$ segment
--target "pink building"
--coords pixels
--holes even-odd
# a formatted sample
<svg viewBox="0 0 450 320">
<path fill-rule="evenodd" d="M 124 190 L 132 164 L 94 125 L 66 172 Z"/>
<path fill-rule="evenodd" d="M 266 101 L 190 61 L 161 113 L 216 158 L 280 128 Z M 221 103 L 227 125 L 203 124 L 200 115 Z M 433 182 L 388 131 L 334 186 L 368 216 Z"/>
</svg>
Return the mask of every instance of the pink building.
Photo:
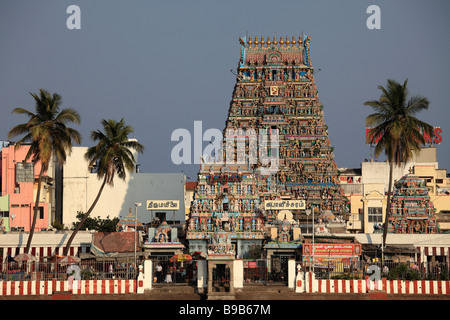
<svg viewBox="0 0 450 320">
<path fill-rule="evenodd" d="M 30 159 L 24 162 L 25 157 L 29 149 L 29 145 L 24 145 L 16 150 L 14 144 L 2 148 L 0 152 L 1 157 L 0 168 L 1 190 L 0 210 L 1 212 L 1 227 L 4 231 L 17 230 L 30 231 L 32 223 L 39 174 L 41 166 L 39 162 L 34 167 Z M 45 172 L 42 185 L 39 205 L 39 209 L 37 217 L 35 231 L 49 228 L 49 209 L 51 190 L 47 184 L 49 178 Z"/>
</svg>

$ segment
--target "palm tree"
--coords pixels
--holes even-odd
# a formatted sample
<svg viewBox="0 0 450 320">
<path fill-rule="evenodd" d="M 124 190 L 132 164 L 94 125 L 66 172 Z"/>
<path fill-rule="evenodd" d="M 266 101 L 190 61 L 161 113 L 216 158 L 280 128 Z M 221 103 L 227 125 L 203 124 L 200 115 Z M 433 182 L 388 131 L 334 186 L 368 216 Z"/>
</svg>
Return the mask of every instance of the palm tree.
<svg viewBox="0 0 450 320">
<path fill-rule="evenodd" d="M 385 246 L 390 214 L 390 208 L 392 184 L 393 166 L 399 166 L 406 163 L 412 158 L 413 152 L 420 151 L 421 147 L 425 144 L 424 134 L 427 133 L 431 138 L 434 134 L 432 126 L 416 118 L 415 114 L 423 110 L 428 109 L 429 103 L 428 99 L 419 95 L 413 96 L 408 99 L 407 79 L 402 85 L 393 80 L 389 79 L 386 88 L 382 86 L 378 86 L 382 93 L 379 99 L 365 102 L 364 104 L 373 108 L 375 112 L 366 117 L 366 127 L 372 127 L 367 139 L 369 143 L 375 143 L 375 157 L 378 157 L 383 150 L 390 165 L 389 174 L 389 184 L 387 198 L 386 215 L 383 230 L 383 246 Z M 376 142 L 377 137 L 381 137 L 377 143 Z"/>
<path fill-rule="evenodd" d="M 15 149 L 17 149 L 26 142 L 31 142 L 30 147 L 25 158 L 25 162 L 32 157 L 32 161 L 35 167 L 39 161 L 42 165 L 39 173 L 38 184 L 31 229 L 27 242 L 25 253 L 29 252 L 35 229 L 41 188 L 43 174 L 48 170 L 52 155 L 60 166 L 65 163 L 67 154 L 71 153 L 73 141 L 78 144 L 81 142 L 81 135 L 77 130 L 67 127 L 66 124 L 74 122 L 80 124 L 80 116 L 75 110 L 68 108 L 60 109 L 62 102 L 61 96 L 56 93 L 52 94 L 41 88 L 39 94 L 31 93 L 35 101 L 35 113 L 22 108 L 15 108 L 11 113 L 24 114 L 30 118 L 27 123 L 20 124 L 11 129 L 8 134 L 8 138 L 12 138 L 18 135 L 25 134 L 15 145 Z"/>
<path fill-rule="evenodd" d="M 111 120 L 102 120 L 104 132 L 99 130 L 91 132 L 91 139 L 99 142 L 94 146 L 89 148 L 85 154 L 85 158 L 89 163 L 89 167 L 97 167 L 97 179 L 104 179 L 96 197 L 87 212 L 82 219 L 77 225 L 66 245 L 63 254 L 65 257 L 67 255 L 71 244 L 77 233 L 88 218 L 98 201 L 106 184 L 113 186 L 115 174 L 124 181 L 126 177 L 126 171 L 132 172 L 135 168 L 136 162 L 131 149 L 133 149 L 139 152 L 143 152 L 144 147 L 135 140 L 129 140 L 128 135 L 134 131 L 132 127 L 125 124 L 123 118 L 118 122 Z"/>
</svg>

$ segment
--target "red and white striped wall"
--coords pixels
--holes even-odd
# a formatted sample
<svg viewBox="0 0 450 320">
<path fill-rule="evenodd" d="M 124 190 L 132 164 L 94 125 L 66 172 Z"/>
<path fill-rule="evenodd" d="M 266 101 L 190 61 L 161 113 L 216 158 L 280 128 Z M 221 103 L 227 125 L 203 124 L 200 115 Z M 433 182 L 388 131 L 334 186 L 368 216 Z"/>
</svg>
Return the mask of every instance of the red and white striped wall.
<svg viewBox="0 0 450 320">
<path fill-rule="evenodd" d="M 72 284 L 72 290 L 70 290 L 69 280 L 61 281 L 54 279 L 47 281 L 0 281 L 0 295 L 51 295 L 54 291 L 72 291 L 73 294 L 118 294 L 137 293 L 137 280 L 86 280 L 74 281 Z"/>
<path fill-rule="evenodd" d="M 366 293 L 366 280 L 327 280 L 317 279 L 317 292 L 322 293 Z"/>
<path fill-rule="evenodd" d="M 387 280 L 383 279 L 383 289 L 389 294 L 450 294 L 450 281 L 431 281 L 425 280 L 413 281 Z"/>
<path fill-rule="evenodd" d="M 381 290 L 389 294 L 450 294 L 450 281 L 436 281 L 422 280 L 414 281 L 388 280 L 385 278 L 376 281 L 362 280 L 315 279 L 314 275 L 310 272 L 307 272 L 304 280 L 297 281 L 297 286 L 301 286 L 301 288 L 296 288 L 296 292 L 319 293 L 366 293 L 373 290 Z"/>
<path fill-rule="evenodd" d="M 368 283 L 364 280 L 321 280 L 317 280 L 317 292 L 322 293 L 365 293 L 371 290 L 380 290 L 384 291 L 388 294 L 450 294 L 450 281 L 412 281 L 390 280 L 385 280 L 387 279 L 379 280 L 377 284 L 373 281 Z"/>
</svg>

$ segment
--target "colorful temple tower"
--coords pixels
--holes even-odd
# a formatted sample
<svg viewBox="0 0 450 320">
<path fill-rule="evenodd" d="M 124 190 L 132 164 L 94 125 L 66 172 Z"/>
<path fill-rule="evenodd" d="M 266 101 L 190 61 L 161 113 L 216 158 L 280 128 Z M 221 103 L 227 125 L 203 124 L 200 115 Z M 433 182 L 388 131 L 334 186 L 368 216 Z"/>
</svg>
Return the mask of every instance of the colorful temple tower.
<svg viewBox="0 0 450 320">
<path fill-rule="evenodd" d="M 300 221 L 307 221 L 305 210 L 314 208 L 316 217 L 323 214 L 343 217 L 348 210 L 338 180 L 338 172 L 323 115 L 323 106 L 319 99 L 309 52 L 310 36 L 305 39 L 301 36 L 297 39 L 284 37 L 270 39 L 246 37 L 240 39 L 241 51 L 235 85 L 224 132 L 223 146 L 218 155 L 202 164 L 198 176 L 198 183 L 191 209 L 187 235 L 190 251 L 206 251 L 216 247 L 214 233 L 228 233 L 227 241 L 231 241 L 226 254 L 233 252 L 239 257 L 245 257 L 252 245 L 262 245 L 263 240 L 288 243 L 300 240 Z"/>
<path fill-rule="evenodd" d="M 393 193 L 390 209 L 390 215 L 388 228 L 388 232 L 395 233 L 418 233 L 427 234 L 440 233 L 440 228 L 435 216 L 435 208 L 429 197 L 428 190 L 423 180 L 416 176 L 410 174 L 403 177 L 395 183 Z"/>
</svg>

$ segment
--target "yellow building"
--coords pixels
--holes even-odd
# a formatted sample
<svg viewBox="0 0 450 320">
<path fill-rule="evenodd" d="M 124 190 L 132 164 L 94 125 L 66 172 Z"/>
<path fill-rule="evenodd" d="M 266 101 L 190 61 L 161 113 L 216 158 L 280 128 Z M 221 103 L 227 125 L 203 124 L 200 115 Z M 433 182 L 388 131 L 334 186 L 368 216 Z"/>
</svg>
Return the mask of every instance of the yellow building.
<svg viewBox="0 0 450 320">
<path fill-rule="evenodd" d="M 339 169 L 340 173 L 340 181 L 346 195 L 350 202 L 351 208 L 350 207 L 351 214 L 347 226 L 347 232 L 356 233 L 373 233 L 378 225 L 383 224 L 386 213 L 387 194 L 389 183 L 389 164 L 386 162 L 377 162 L 372 160 L 363 162 L 360 169 Z M 410 173 L 424 180 L 429 191 L 430 199 L 433 203 L 436 210 L 436 216 L 440 226 L 441 231 L 446 231 L 450 230 L 450 180 L 447 176 L 447 170 L 438 168 L 435 146 L 422 149 L 420 153 L 414 155 L 413 159 L 405 165 L 400 167 L 394 167 L 393 178 L 394 182 L 403 176 Z"/>
</svg>

